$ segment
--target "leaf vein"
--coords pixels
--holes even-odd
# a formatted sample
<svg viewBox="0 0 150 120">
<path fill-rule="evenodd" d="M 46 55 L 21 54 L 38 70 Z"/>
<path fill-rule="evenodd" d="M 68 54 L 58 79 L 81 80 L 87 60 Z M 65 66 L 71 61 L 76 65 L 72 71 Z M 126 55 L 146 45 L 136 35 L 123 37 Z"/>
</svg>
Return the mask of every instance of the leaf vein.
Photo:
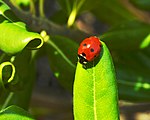
<svg viewBox="0 0 150 120">
<path fill-rule="evenodd" d="M 92 75 L 93 79 L 93 93 L 94 107 L 94 120 L 97 120 L 97 113 L 96 108 L 97 110 L 96 105 L 96 83 L 95 79 L 96 81 L 95 75 L 96 77 L 95 72 L 95 71 L 94 67 L 95 69 L 94 64 L 94 60 L 93 63 L 93 71 Z"/>
</svg>

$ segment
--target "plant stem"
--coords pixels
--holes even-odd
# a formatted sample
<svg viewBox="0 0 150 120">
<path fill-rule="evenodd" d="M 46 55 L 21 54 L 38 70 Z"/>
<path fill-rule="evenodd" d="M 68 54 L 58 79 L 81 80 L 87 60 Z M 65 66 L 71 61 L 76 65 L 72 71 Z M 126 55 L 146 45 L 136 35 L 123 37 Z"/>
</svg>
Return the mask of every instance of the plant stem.
<svg viewBox="0 0 150 120">
<path fill-rule="evenodd" d="M 65 1 L 67 8 L 68 16 L 71 12 L 71 6 L 69 0 L 65 0 Z"/>
<path fill-rule="evenodd" d="M 44 0 L 39 0 L 39 9 L 40 17 L 44 18 L 45 17 L 44 10 Z"/>
<path fill-rule="evenodd" d="M 30 0 L 30 12 L 34 15 L 36 15 L 36 12 L 34 2 L 33 0 Z"/>
<path fill-rule="evenodd" d="M 76 18 L 77 12 L 76 8 L 74 8 L 70 14 L 69 19 L 68 17 L 68 22 L 67 23 L 68 27 L 71 27 L 73 24 Z"/>
<path fill-rule="evenodd" d="M 19 18 L 23 20 L 23 22 L 24 22 L 29 26 L 32 31 L 41 32 L 41 30 L 46 30 L 48 35 L 49 33 L 51 36 L 55 35 L 59 35 L 68 37 L 78 42 L 82 40 L 87 37 L 91 36 L 91 34 L 86 33 L 82 31 L 75 29 L 70 29 L 65 26 L 62 26 L 51 21 L 47 19 L 41 19 L 35 16 L 31 16 L 31 14 L 27 14 L 21 11 L 20 11 L 9 2 L 7 2 L 7 3 Z M 30 21 L 35 21 L 33 22 Z"/>
<path fill-rule="evenodd" d="M 79 4 L 78 4 L 77 9 L 79 12 L 79 10 L 82 6 L 84 4 L 85 0 L 80 0 Z"/>
<path fill-rule="evenodd" d="M 56 49 L 58 53 L 62 56 L 67 63 L 74 68 L 75 68 L 75 66 L 66 56 L 59 48 L 60 47 L 57 47 L 55 43 L 53 41 L 50 40 L 46 42 L 52 46 L 52 47 Z"/>
<path fill-rule="evenodd" d="M 68 27 L 71 27 L 75 21 L 77 14 L 85 1 L 86 0 L 79 0 L 81 1 L 75 0 L 74 5 L 73 3 L 73 7 L 68 19 L 68 24 L 67 22 Z"/>
<path fill-rule="evenodd" d="M 9 102 L 13 96 L 15 94 L 12 92 L 10 92 L 4 103 L 5 104 L 3 104 L 1 109 L 2 109 L 6 108 Z"/>
</svg>

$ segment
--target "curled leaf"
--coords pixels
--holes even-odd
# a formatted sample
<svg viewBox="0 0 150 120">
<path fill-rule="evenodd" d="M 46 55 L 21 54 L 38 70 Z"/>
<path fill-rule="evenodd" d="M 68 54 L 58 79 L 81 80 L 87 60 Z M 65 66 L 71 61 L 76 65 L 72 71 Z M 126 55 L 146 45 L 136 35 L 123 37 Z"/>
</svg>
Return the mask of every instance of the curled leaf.
<svg viewBox="0 0 150 120">
<path fill-rule="evenodd" d="M 0 96 L 3 92 L 4 90 L 5 92 L 6 87 L 5 89 L 5 85 L 13 81 L 15 74 L 15 68 L 13 64 L 9 62 L 4 62 L 0 64 Z"/>
<path fill-rule="evenodd" d="M 0 36 L 0 49 L 6 53 L 13 54 L 15 54 L 21 51 L 26 47 L 30 49 L 35 49 L 40 48 L 43 44 L 43 40 L 39 33 L 30 32 L 25 24 L 26 23 L 20 22 L 20 21 L 13 13 L 10 9 L 4 2 L 0 1 L 0 31 L 1 35 Z"/>
</svg>

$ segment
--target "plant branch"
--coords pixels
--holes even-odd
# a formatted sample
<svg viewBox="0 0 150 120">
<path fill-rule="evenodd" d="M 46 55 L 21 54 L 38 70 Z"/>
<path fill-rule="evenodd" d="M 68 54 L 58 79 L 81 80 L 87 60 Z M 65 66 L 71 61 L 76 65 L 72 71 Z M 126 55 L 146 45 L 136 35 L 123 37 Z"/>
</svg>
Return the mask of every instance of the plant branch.
<svg viewBox="0 0 150 120">
<path fill-rule="evenodd" d="M 50 35 L 60 35 L 71 38 L 72 39 L 78 42 L 79 41 L 80 41 L 89 36 L 91 35 L 86 33 L 85 33 L 77 29 L 70 29 L 65 26 L 56 24 L 49 20 L 45 18 L 39 18 L 35 16 L 34 16 L 29 13 L 19 10 L 8 1 L 10 0 L 5 0 L 5 1 L 16 15 L 24 22 L 29 26 L 32 31 L 41 32 L 43 30 L 44 30 Z"/>
</svg>

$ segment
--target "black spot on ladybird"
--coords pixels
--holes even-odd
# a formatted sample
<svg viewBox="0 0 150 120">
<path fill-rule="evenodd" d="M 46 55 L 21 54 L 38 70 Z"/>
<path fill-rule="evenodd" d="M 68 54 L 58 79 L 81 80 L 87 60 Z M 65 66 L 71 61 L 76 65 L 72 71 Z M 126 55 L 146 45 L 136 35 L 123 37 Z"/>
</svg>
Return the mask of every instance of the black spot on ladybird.
<svg viewBox="0 0 150 120">
<path fill-rule="evenodd" d="M 87 46 L 86 42 L 85 44 L 84 42 L 83 46 Z"/>
<path fill-rule="evenodd" d="M 94 52 L 94 49 L 92 48 L 89 50 L 92 52 Z"/>
</svg>

